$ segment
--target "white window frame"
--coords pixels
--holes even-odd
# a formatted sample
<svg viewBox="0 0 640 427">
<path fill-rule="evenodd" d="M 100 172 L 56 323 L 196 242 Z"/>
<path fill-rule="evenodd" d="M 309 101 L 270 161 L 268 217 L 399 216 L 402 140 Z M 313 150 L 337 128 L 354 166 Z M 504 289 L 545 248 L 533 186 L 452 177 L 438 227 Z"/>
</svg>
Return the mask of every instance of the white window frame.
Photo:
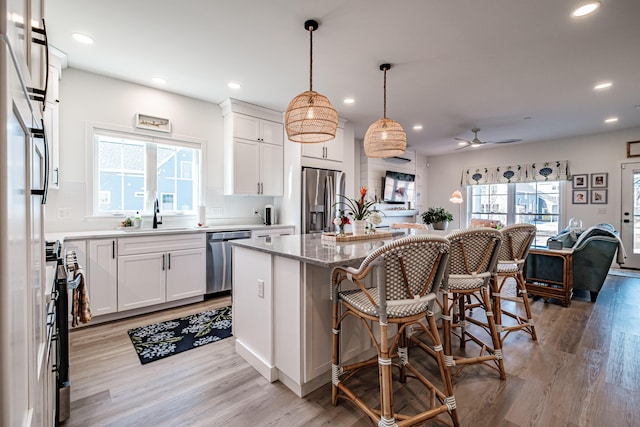
<svg viewBox="0 0 640 427">
<path fill-rule="evenodd" d="M 87 168 L 87 188 L 88 196 L 86 202 L 88 217 L 106 217 L 119 216 L 136 213 L 127 211 L 110 213 L 100 212 L 98 204 L 99 200 L 99 189 L 95 188 L 98 182 L 98 170 L 97 157 L 95 151 L 97 142 L 95 134 L 111 134 L 121 137 L 129 137 L 136 140 L 151 142 L 158 144 L 189 147 L 200 151 L 199 162 L 193 162 L 192 169 L 194 178 L 198 177 L 193 211 L 179 211 L 163 212 L 162 216 L 185 215 L 197 215 L 197 207 L 203 203 L 206 184 L 206 176 L 204 170 L 204 162 L 206 158 L 206 141 L 198 138 L 179 135 L 165 136 L 159 137 L 152 131 L 146 131 L 117 125 L 88 121 L 85 127 L 85 138 L 87 142 L 86 162 Z M 145 175 L 145 193 L 149 193 L 146 198 L 143 214 L 152 214 L 154 197 L 152 195 L 160 196 L 157 191 L 157 179 L 148 180 Z M 156 160 L 147 158 L 147 162 L 151 160 Z M 152 155 L 155 156 L 155 150 Z"/>
</svg>

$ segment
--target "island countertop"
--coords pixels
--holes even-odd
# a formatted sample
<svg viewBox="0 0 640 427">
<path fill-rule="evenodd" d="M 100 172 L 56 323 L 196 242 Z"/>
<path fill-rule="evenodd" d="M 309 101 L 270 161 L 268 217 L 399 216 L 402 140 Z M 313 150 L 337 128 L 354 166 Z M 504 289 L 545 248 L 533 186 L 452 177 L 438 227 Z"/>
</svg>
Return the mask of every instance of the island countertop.
<svg viewBox="0 0 640 427">
<path fill-rule="evenodd" d="M 233 245 L 293 259 L 318 266 L 330 268 L 347 265 L 358 266 L 364 258 L 374 250 L 394 239 L 405 236 L 403 233 L 398 233 L 392 237 L 378 238 L 344 243 L 321 239 L 321 234 L 312 234 L 279 236 L 270 238 L 233 240 L 229 242 Z"/>
</svg>

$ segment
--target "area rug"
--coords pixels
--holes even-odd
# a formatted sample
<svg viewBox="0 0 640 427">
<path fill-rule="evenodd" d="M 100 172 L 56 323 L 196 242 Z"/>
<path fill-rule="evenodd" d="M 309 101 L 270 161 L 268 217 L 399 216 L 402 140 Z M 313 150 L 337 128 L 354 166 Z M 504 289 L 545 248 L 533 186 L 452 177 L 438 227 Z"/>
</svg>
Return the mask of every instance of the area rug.
<svg viewBox="0 0 640 427">
<path fill-rule="evenodd" d="M 142 365 L 197 347 L 221 340 L 231 336 L 232 315 L 230 306 L 199 313 L 181 318 L 132 329 L 128 330 L 129 335 Z"/>
</svg>

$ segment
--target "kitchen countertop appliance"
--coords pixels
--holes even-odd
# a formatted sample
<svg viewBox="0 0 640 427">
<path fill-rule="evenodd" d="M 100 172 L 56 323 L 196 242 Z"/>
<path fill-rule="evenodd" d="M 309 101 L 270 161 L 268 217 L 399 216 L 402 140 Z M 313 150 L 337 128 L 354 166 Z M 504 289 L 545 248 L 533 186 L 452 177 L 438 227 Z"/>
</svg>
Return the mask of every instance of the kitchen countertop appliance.
<svg viewBox="0 0 640 427">
<path fill-rule="evenodd" d="M 265 206 L 264 211 L 264 224 L 267 225 L 272 225 L 276 223 L 275 213 L 275 209 L 273 205 L 269 204 Z"/>
<path fill-rule="evenodd" d="M 245 230 L 240 231 L 224 232 L 207 232 L 206 241 L 207 249 L 206 260 L 206 296 L 210 296 L 225 293 L 229 293 L 232 289 L 232 267 L 231 246 L 228 242 L 232 240 L 241 239 L 247 239 L 251 238 L 251 231 Z"/>
<path fill-rule="evenodd" d="M 302 170 L 302 229 L 305 234 L 314 233 L 330 232 L 335 230 L 335 226 L 333 222 L 335 215 L 338 210 L 344 209 L 344 203 L 338 195 L 345 195 L 346 178 L 344 172 L 332 170 L 304 167 Z"/>
</svg>

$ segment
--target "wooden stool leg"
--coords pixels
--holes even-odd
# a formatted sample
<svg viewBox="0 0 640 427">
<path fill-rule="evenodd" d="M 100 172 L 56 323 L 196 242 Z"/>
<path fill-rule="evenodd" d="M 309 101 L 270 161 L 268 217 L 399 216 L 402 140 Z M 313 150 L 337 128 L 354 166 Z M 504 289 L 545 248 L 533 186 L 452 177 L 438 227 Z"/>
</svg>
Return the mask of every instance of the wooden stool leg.
<svg viewBox="0 0 640 427">
<path fill-rule="evenodd" d="M 501 379 L 506 381 L 506 373 L 502 356 L 501 341 L 496 329 L 496 326 L 493 312 L 491 310 L 491 301 L 489 295 L 489 291 L 488 287 L 483 287 L 480 292 L 484 302 L 486 310 L 486 315 L 492 340 L 494 348 L 494 353 L 496 357 Z"/>
<path fill-rule="evenodd" d="M 491 294 L 493 305 L 493 310 L 495 318 L 496 327 L 499 337 L 503 330 L 502 320 L 501 299 L 501 292 L 503 287 L 506 280 L 506 277 L 494 275 L 493 280 L 491 282 L 492 290 Z"/>
<path fill-rule="evenodd" d="M 391 360 L 389 356 L 388 331 L 388 324 L 380 322 L 380 351 L 378 359 L 379 369 L 381 416 L 384 420 L 390 421 L 394 421 L 392 395 L 392 369 Z"/>
<path fill-rule="evenodd" d="M 521 271 L 516 277 L 517 285 L 520 291 L 524 306 L 528 324 L 527 328 L 531 335 L 532 336 L 532 340 L 536 341 L 537 337 L 533 320 L 527 292 L 525 283 L 524 278 Z"/>
<path fill-rule="evenodd" d="M 339 314 L 339 302 L 334 300 L 333 307 L 332 324 L 333 328 L 332 333 L 332 396 L 331 403 L 336 407 L 338 398 L 338 387 L 340 363 L 340 359 L 339 354 L 340 350 L 339 345 L 339 339 L 340 325 L 338 324 Z"/>
<path fill-rule="evenodd" d="M 444 393 L 447 397 L 447 405 L 450 407 L 449 412 L 454 426 L 460 426 L 456 408 L 456 402 L 453 393 L 453 383 L 449 369 L 446 361 L 445 352 L 442 351 L 442 346 L 437 325 L 435 321 L 433 313 L 430 310 L 427 315 L 427 320 L 429 328 L 433 337 L 434 350 L 435 352 L 443 384 Z"/>
</svg>

